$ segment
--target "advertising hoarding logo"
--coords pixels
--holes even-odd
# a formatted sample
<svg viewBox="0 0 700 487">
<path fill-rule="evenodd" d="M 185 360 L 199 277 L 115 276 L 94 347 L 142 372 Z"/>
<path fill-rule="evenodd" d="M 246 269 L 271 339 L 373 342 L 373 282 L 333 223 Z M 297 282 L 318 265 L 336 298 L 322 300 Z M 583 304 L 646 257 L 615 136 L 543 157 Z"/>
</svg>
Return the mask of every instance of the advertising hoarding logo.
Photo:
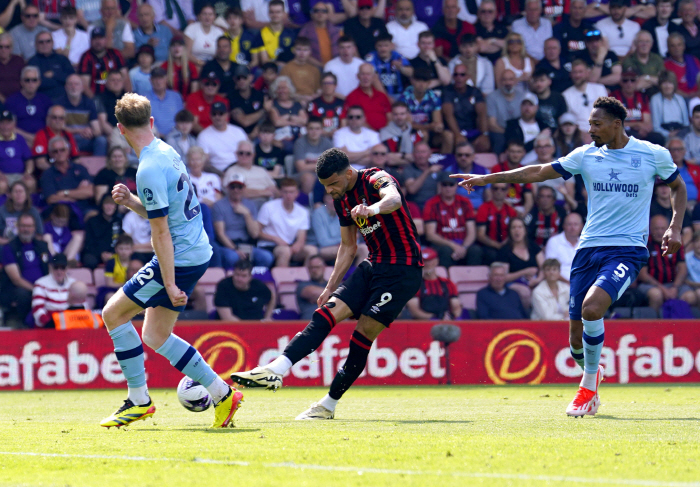
<svg viewBox="0 0 700 487">
<path fill-rule="evenodd" d="M 522 329 L 512 329 L 503 332 L 494 337 L 488 345 L 485 354 L 484 363 L 489 378 L 496 384 L 501 385 L 509 383 L 518 383 L 540 384 L 546 375 L 547 368 L 543 352 L 546 348 L 541 339 L 533 333 Z"/>
<path fill-rule="evenodd" d="M 209 365 L 218 373 L 221 378 L 226 379 L 233 373 L 244 369 L 246 364 L 246 345 L 244 341 L 234 333 L 223 331 L 213 331 L 202 335 L 197 339 L 193 345 L 200 353 Z M 223 371 L 221 371 L 223 367 L 229 367 Z"/>
</svg>

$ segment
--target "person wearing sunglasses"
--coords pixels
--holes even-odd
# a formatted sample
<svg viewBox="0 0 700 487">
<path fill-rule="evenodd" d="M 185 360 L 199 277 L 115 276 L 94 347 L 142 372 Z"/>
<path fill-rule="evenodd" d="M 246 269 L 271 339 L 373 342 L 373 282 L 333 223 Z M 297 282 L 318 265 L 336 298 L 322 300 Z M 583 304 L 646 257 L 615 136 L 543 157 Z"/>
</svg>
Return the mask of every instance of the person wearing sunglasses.
<svg viewBox="0 0 700 487">
<path fill-rule="evenodd" d="M 581 59 L 577 59 L 572 62 L 571 77 L 573 85 L 562 93 L 569 110 L 576 118 L 577 125 L 584 133 L 584 141 L 589 142 L 587 131 L 589 127 L 589 116 L 592 110 L 594 101 L 600 97 L 606 97 L 608 93 L 604 85 L 597 83 L 588 82 L 590 75 L 590 69 L 587 63 Z"/>
<path fill-rule="evenodd" d="M 185 103 L 185 108 L 195 115 L 195 121 L 193 131 L 197 134 L 211 125 L 212 121 L 211 114 L 213 105 L 217 103 L 223 103 L 228 111 L 229 106 L 229 102 L 227 98 L 219 93 L 220 81 L 216 73 L 212 71 L 202 73 L 200 77 L 200 82 L 202 89 L 187 96 Z"/>
<path fill-rule="evenodd" d="M 628 18 L 627 8 L 629 4 L 629 0 L 610 0 L 609 7 L 610 16 L 602 19 L 595 23 L 595 26 L 609 42 L 610 49 L 619 56 L 624 57 L 630 52 L 635 37 L 640 30 L 640 24 Z"/>
<path fill-rule="evenodd" d="M 591 82 L 603 84 L 609 89 L 614 89 L 620 83 L 620 79 L 622 68 L 616 53 L 609 49 L 609 43 L 607 38 L 602 37 L 601 33 L 597 28 L 586 33 L 586 37 L 585 41 L 586 49 L 578 52 L 573 57 L 584 60 L 590 68 L 590 74 L 588 80 Z"/>
<path fill-rule="evenodd" d="M 37 6 L 31 3 L 27 3 L 26 7 L 22 10 L 21 19 L 22 23 L 16 26 L 10 30 L 13 40 L 13 54 L 21 55 L 24 60 L 30 59 L 36 52 L 35 43 L 36 35 L 42 32 L 47 32 L 49 29 L 40 23 L 40 12 Z"/>
<path fill-rule="evenodd" d="M 343 33 L 342 29 L 329 21 L 329 4 L 319 1 L 311 9 L 311 21 L 305 24 L 300 30 L 298 36 L 307 38 L 310 42 L 311 52 L 308 62 L 318 68 L 323 68 L 324 65 L 339 54 L 338 49 L 338 42 Z"/>
<path fill-rule="evenodd" d="M 363 108 L 359 106 L 351 106 L 347 111 L 347 126 L 336 131 L 333 137 L 333 145 L 343 151 L 348 157 L 351 163 L 358 166 L 365 166 L 370 162 L 370 158 L 372 147 L 380 143 L 379 133 L 366 127 L 366 119 Z"/>
<path fill-rule="evenodd" d="M 21 87 L 20 91 L 9 96 L 5 103 L 5 108 L 16 115 L 17 123 L 17 133 L 21 134 L 26 140 L 30 147 L 33 145 L 35 134 L 45 126 L 48 110 L 53 104 L 50 98 L 46 95 L 38 91 L 41 84 L 40 70 L 35 66 L 28 65 L 23 68 L 20 73 L 20 79 Z"/>
<path fill-rule="evenodd" d="M 442 108 L 444 123 L 455 136 L 455 143 L 471 142 L 478 152 L 487 152 L 491 149 L 488 132 L 488 116 L 485 98 L 479 89 L 467 84 L 468 70 L 466 65 L 455 65 L 453 75 L 454 83 L 443 90 L 442 98 L 443 102 Z"/>
<path fill-rule="evenodd" d="M 348 19 L 343 26 L 344 33 L 354 39 L 356 44 L 359 57 L 363 59 L 374 49 L 376 40 L 381 36 L 388 34 L 384 20 L 384 10 L 375 7 L 373 0 L 358 0 L 357 5 L 357 15 Z"/>
<path fill-rule="evenodd" d="M 59 97 L 65 93 L 64 84 L 67 78 L 67 76 L 75 72 L 68 58 L 54 50 L 53 39 L 50 32 L 43 32 L 38 34 L 35 41 L 36 49 L 36 54 L 28 60 L 27 64 L 36 66 L 40 69 L 41 75 L 41 83 L 38 91 L 45 94 L 55 102 Z"/>
<path fill-rule="evenodd" d="M 636 72 L 627 70 L 622 74 L 621 89 L 613 91 L 611 95 L 620 101 L 627 110 L 628 115 L 625 121 L 625 128 L 627 133 L 639 139 L 648 141 L 661 146 L 665 145 L 665 138 L 663 135 L 653 132 L 653 128 L 648 97 L 643 93 L 637 90 L 636 87 L 638 76 Z"/>
<path fill-rule="evenodd" d="M 34 162 L 39 170 L 46 170 L 50 165 L 48 161 L 48 143 L 54 136 L 59 135 L 65 138 L 70 143 L 70 151 L 71 157 L 78 158 L 79 151 L 73 135 L 66 129 L 66 109 L 60 105 L 54 105 L 49 110 L 46 121 L 46 126 L 37 132 L 32 149 L 32 155 L 35 157 Z"/>
</svg>

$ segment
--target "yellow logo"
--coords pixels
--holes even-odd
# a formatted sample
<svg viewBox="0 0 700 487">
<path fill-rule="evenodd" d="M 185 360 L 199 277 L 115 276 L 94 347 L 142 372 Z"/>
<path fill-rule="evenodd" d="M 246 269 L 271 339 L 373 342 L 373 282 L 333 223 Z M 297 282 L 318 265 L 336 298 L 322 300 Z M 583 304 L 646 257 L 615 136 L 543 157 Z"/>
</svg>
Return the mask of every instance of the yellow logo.
<svg viewBox="0 0 700 487">
<path fill-rule="evenodd" d="M 543 356 L 544 344 L 539 337 L 529 331 L 518 329 L 513 329 L 498 334 L 488 345 L 485 356 L 485 365 L 488 376 L 496 384 L 501 385 L 517 381 L 532 384 L 539 384 L 544 379 L 547 369 Z"/>
<path fill-rule="evenodd" d="M 356 220 L 356 223 L 360 229 L 366 226 L 367 225 L 367 221 L 366 218 L 362 217 L 358 217 Z"/>
<path fill-rule="evenodd" d="M 221 378 L 226 380 L 231 374 L 244 368 L 246 356 L 246 346 L 244 341 L 239 337 L 233 333 L 222 331 L 213 331 L 205 334 L 198 338 L 192 346 L 198 350 L 209 365 L 215 370 L 217 370 L 216 363 L 220 360 L 228 369 L 218 374 Z M 221 363 L 218 369 L 222 368 Z"/>
</svg>

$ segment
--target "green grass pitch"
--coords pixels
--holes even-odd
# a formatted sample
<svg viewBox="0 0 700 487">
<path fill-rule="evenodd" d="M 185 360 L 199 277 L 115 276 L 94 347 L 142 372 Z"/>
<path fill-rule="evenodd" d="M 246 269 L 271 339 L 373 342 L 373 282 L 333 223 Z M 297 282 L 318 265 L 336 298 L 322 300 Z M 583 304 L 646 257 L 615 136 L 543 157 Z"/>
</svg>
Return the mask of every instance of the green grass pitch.
<svg viewBox="0 0 700 487">
<path fill-rule="evenodd" d="M 236 416 L 236 429 L 208 430 L 214 412 L 190 413 L 180 406 L 172 389 L 151 391 L 157 410 L 155 417 L 122 430 L 100 428 L 98 423 L 121 403 L 125 391 L 0 392 L 0 486 L 215 486 L 220 487 L 295 486 L 518 486 L 567 485 L 700 486 L 700 385 L 664 385 L 620 386 L 603 384 L 601 388 L 602 405 L 596 418 L 568 419 L 563 411 L 575 392 L 575 386 L 357 387 L 350 390 L 339 404 L 334 421 L 296 422 L 293 418 L 325 393 L 325 389 L 283 389 L 276 393 L 245 389 L 246 401 Z"/>
</svg>

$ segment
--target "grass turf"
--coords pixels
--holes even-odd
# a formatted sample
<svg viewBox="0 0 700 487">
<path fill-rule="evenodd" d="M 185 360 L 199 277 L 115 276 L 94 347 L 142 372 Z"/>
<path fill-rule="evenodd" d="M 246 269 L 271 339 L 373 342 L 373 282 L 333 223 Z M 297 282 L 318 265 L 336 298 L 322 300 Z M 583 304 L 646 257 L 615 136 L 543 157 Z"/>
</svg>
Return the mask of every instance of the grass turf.
<svg viewBox="0 0 700 487">
<path fill-rule="evenodd" d="M 203 485 L 226 486 L 344 486 L 492 485 L 496 486 L 589 485 L 700 486 L 700 440 L 698 436 L 700 386 L 661 385 L 619 386 L 602 384 L 602 404 L 598 416 L 579 419 L 567 418 L 563 412 L 575 391 L 575 386 L 510 386 L 353 388 L 340 403 L 335 421 L 297 422 L 293 418 L 325 393 L 325 389 L 283 389 L 276 393 L 247 389 L 245 406 L 236 414 L 236 429 L 208 430 L 213 412 L 191 413 L 180 406 L 173 390 L 151 391 L 158 411 L 153 418 L 120 430 L 99 428 L 99 421 L 122 403 L 124 391 L 22 392 L 0 392 L 0 485 L 81 486 L 180 486 Z M 29 451 L 37 456 L 12 454 Z"/>
</svg>

